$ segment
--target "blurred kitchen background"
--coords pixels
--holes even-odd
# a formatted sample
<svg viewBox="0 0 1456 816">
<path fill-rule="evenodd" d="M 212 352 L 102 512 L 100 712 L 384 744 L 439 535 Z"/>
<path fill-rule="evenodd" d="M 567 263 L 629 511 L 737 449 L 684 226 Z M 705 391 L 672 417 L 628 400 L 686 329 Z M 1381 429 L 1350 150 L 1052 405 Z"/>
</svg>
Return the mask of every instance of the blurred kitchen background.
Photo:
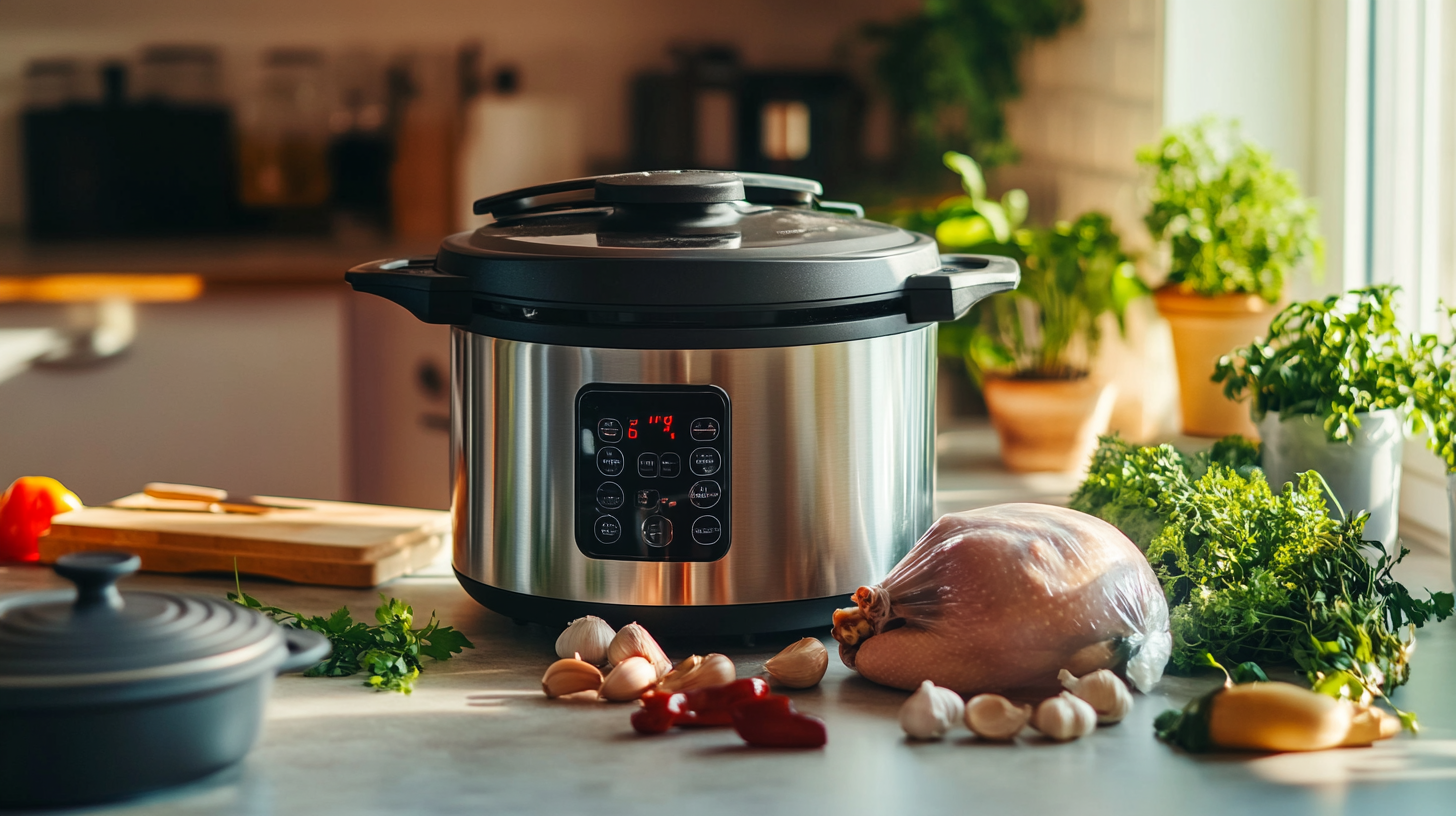
<svg viewBox="0 0 1456 816">
<path fill-rule="evenodd" d="M 443 235 L 478 225 L 469 202 L 516 186 L 588 174 L 668 167 L 740 168 L 820 178 L 830 199 L 860 200 L 874 211 L 956 193 L 957 179 L 924 157 L 876 59 L 887 43 L 866 32 L 920 15 L 919 0 L 661 0 L 389 3 L 372 0 L 130 0 L 3 0 L 0 4 L 0 484 L 27 473 L 51 474 L 93 503 L 125 495 L 151 479 L 214 485 L 232 490 L 443 508 L 447 500 L 448 365 L 445 328 L 423 324 L 385 300 L 352 293 L 341 279 L 346 267 L 375 258 L 430 253 Z M 990 190 L 1026 189 L 1035 223 L 1105 211 L 1151 284 L 1160 263 L 1143 223 L 1145 174 L 1134 155 L 1166 126 L 1213 114 L 1235 118 L 1319 201 L 1327 273 L 1294 282 L 1296 299 L 1377 279 L 1404 283 L 1415 298 L 1450 297 L 1449 278 L 1424 272 L 1450 251 L 1412 238 L 1423 170 L 1420 115 L 1450 117 L 1436 84 L 1416 81 L 1447 62 L 1419 56 L 1445 47 L 1425 0 L 1085 0 L 1042 31 L 1019 31 L 1002 42 L 1014 66 L 1004 116 L 1006 153 L 989 176 Z M 1139 441 L 1177 434 L 1177 394 L 1167 327 L 1145 297 L 1130 314 L 1126 337 L 1109 336 L 1096 366 L 1120 387 L 1112 427 Z M 976 425 L 979 405 L 953 364 L 942 378 L 941 425 Z M 1432 513 L 1420 523 L 1444 530 L 1443 475 L 1431 458 Z M 1413 445 L 1406 461 L 1431 457 Z"/>
</svg>

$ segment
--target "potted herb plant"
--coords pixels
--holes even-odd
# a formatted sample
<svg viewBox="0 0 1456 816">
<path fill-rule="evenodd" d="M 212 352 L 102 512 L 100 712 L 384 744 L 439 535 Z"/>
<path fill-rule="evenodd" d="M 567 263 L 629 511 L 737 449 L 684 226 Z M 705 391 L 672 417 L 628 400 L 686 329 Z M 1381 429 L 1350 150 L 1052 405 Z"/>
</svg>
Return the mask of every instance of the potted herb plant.
<svg viewBox="0 0 1456 816">
<path fill-rule="evenodd" d="M 1268 338 L 1237 349 L 1218 361 L 1214 376 L 1230 400 L 1252 399 L 1251 412 L 1263 441 L 1261 462 L 1272 487 L 1295 481 L 1297 474 L 1310 470 L 1320 473 L 1345 513 L 1370 512 L 1364 536 L 1395 551 L 1404 434 L 1427 413 L 1416 404 L 1417 383 L 1425 367 L 1420 341 L 1398 330 L 1394 304 L 1395 286 L 1373 286 L 1318 300 L 1293 303 L 1278 313 L 1269 326 Z"/>
<path fill-rule="evenodd" d="M 1106 432 L 1116 397 L 1115 385 L 1092 378 L 1090 371 L 1101 337 L 1101 317 L 1111 312 L 1121 325 L 1128 302 L 1147 293 L 1107 216 L 1093 211 L 1047 228 L 1017 230 L 1012 240 L 1022 257 L 1022 279 L 1017 289 L 979 303 L 965 350 L 968 368 L 979 383 L 1001 443 L 1001 458 L 1009 469 L 1024 472 L 1071 472 L 1084 467 L 1101 434 Z"/>
<path fill-rule="evenodd" d="M 1419 339 L 1417 349 L 1418 371 L 1416 404 L 1429 433 L 1428 447 L 1444 462 L 1447 474 L 1452 580 L 1456 582 L 1456 310 L 1448 307 L 1445 312 L 1448 323 L 1447 336 L 1453 339 L 1443 342 L 1434 335 L 1424 335 Z"/>
<path fill-rule="evenodd" d="M 1270 154 L 1244 139 L 1236 124 L 1207 119 L 1165 133 L 1158 144 L 1138 151 L 1138 162 L 1153 168 L 1149 211 L 1144 219 L 1153 236 L 1168 248 L 1168 279 L 1154 295 L 1158 311 L 1170 322 L 1178 371 L 1184 432 L 1201 436 L 1255 435 L 1247 410 L 1224 399 L 1208 376 L 1216 361 L 1230 349 L 1263 335 L 1291 273 L 1310 261 L 1317 268 L 1323 257 L 1313 204 L 1301 196 L 1292 172 L 1276 167 Z"/>
</svg>

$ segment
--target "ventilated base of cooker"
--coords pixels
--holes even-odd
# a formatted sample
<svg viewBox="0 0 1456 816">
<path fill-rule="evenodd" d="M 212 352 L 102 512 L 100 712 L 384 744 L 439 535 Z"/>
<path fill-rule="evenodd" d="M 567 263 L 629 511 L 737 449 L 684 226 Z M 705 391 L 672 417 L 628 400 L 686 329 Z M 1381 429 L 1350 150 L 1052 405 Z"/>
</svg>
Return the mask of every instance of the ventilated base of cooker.
<svg viewBox="0 0 1456 816">
<path fill-rule="evenodd" d="M 538 623 L 558 628 L 564 627 L 571 621 L 586 615 L 601 617 L 616 629 L 635 621 L 656 635 L 742 635 L 831 628 L 833 610 L 853 604 L 848 594 L 819 598 L 771 603 L 691 606 L 682 605 L 652 606 L 588 602 L 532 596 L 490 586 L 455 571 L 456 577 L 467 592 L 486 608 L 520 622 Z"/>
</svg>

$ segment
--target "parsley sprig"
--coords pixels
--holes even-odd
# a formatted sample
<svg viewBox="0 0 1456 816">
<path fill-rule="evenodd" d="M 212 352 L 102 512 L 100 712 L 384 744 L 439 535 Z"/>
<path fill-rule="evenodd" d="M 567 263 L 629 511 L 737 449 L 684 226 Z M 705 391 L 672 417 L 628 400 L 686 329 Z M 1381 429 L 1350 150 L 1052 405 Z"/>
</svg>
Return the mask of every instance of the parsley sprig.
<svg viewBox="0 0 1456 816">
<path fill-rule="evenodd" d="M 243 592 L 239 583 L 236 591 L 227 594 L 229 600 L 264 614 L 281 625 L 318 632 L 328 637 L 333 648 L 329 657 L 305 672 L 305 676 L 339 677 L 367 673 L 365 684 L 377 690 L 411 693 L 422 668 L 422 656 L 444 661 L 474 645 L 461 633 L 439 622 L 432 611 L 426 626 L 413 630 L 413 609 L 405 602 L 380 595 L 382 603 L 375 611 L 376 626 L 354 621 L 347 607 L 341 607 L 328 616 L 305 616 L 300 613 L 266 605 Z"/>
</svg>

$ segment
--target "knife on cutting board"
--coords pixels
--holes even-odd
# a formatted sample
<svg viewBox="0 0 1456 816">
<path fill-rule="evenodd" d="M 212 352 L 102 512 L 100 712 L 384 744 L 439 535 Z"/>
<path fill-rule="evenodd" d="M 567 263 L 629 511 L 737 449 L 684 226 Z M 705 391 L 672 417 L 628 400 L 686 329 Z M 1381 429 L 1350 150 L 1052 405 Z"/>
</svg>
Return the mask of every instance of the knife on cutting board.
<svg viewBox="0 0 1456 816">
<path fill-rule="evenodd" d="M 258 501 L 258 497 L 240 498 L 230 498 L 226 490 L 202 486 L 154 482 L 145 484 L 143 492 L 146 496 L 167 503 L 154 506 L 114 502 L 107 505 L 125 509 L 194 512 L 233 513 L 261 515 L 277 510 L 300 509 L 296 506 Z"/>
</svg>

